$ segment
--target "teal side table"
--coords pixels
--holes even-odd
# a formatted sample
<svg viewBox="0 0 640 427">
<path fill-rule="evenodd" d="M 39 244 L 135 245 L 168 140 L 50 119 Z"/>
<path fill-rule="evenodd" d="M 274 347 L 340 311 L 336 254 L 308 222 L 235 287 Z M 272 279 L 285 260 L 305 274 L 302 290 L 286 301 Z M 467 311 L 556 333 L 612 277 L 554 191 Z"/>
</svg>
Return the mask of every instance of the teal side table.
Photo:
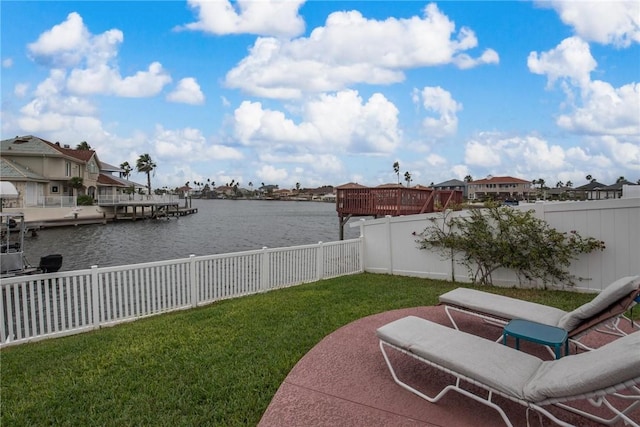
<svg viewBox="0 0 640 427">
<path fill-rule="evenodd" d="M 568 334 L 564 329 L 535 322 L 521 319 L 513 319 L 504 327 L 503 334 L 503 344 L 507 346 L 507 338 L 510 336 L 515 338 L 515 348 L 519 350 L 519 343 L 520 339 L 552 347 L 554 347 L 556 359 L 561 358 L 561 349 L 564 344 L 565 348 L 565 355 L 569 354 Z"/>
</svg>

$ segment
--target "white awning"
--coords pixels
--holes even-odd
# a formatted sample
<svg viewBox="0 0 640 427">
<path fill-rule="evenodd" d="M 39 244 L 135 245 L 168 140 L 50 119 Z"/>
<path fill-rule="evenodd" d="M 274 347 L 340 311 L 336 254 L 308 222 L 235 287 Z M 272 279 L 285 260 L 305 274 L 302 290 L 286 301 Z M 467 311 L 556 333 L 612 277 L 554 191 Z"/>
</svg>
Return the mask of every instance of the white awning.
<svg viewBox="0 0 640 427">
<path fill-rule="evenodd" d="M 0 198 L 7 199 L 16 199 L 19 197 L 18 192 L 15 187 L 11 182 L 1 181 L 0 182 Z"/>
</svg>

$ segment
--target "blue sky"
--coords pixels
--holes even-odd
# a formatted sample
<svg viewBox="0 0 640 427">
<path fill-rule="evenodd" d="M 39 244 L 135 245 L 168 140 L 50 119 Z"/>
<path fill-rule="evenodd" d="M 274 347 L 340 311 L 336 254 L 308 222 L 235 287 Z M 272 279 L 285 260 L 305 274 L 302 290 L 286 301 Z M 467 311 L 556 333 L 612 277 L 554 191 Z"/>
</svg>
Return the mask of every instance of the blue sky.
<svg viewBox="0 0 640 427">
<path fill-rule="evenodd" d="M 559 181 L 583 185 L 587 174 L 608 185 L 621 176 L 634 182 L 640 180 L 640 1 L 457 2 L 385 1 L 189 1 L 81 1 L 1 1 L 1 53 L 2 139 L 30 134 L 73 146 L 87 140 L 102 161 L 117 165 L 148 152 L 157 165 L 152 187 L 178 186 L 188 182 L 213 180 L 218 186 L 234 180 L 242 185 L 278 184 L 281 188 L 310 187 L 356 182 L 372 186 L 396 181 L 393 162 L 412 175 L 412 185 L 436 183 L 455 178 L 509 175 L 529 180 L 542 179 L 551 187 Z"/>
</svg>

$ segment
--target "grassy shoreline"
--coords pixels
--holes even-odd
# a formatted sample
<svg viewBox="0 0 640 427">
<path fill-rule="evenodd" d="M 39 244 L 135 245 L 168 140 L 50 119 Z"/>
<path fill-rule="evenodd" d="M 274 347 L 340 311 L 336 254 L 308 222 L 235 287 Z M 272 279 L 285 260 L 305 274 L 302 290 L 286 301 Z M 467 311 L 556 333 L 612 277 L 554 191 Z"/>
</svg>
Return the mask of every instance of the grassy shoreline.
<svg viewBox="0 0 640 427">
<path fill-rule="evenodd" d="M 460 285 L 455 283 L 425 279 L 364 273 L 337 278 L 220 302 L 204 307 L 157 316 L 88 333 L 7 348 L 0 351 L 0 425 L 152 425 L 156 426 L 197 425 L 256 425 L 281 383 L 300 358 L 331 332 L 359 318 L 394 309 L 437 304 L 437 296 Z M 592 299 L 593 295 L 558 291 L 487 288 L 485 290 L 525 299 L 570 310 Z"/>
</svg>

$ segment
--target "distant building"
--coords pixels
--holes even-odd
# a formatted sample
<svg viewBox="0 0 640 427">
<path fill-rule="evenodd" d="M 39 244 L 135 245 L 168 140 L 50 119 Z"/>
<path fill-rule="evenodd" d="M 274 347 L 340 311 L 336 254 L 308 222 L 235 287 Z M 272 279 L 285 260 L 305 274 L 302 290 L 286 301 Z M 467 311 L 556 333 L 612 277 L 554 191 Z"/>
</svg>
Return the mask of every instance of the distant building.
<svg viewBox="0 0 640 427">
<path fill-rule="evenodd" d="M 438 190 L 458 190 L 463 192 L 463 197 L 466 198 L 468 197 L 467 184 L 466 182 L 456 179 L 452 179 L 447 181 L 446 181 L 433 185 L 432 188 Z"/>
<path fill-rule="evenodd" d="M 527 199 L 532 190 L 530 181 L 525 180 L 508 176 L 501 176 L 497 177 L 489 176 L 487 178 L 473 181 L 467 183 L 467 196 L 469 200 L 484 200 L 488 199 L 501 200 L 520 200 Z"/>
<path fill-rule="evenodd" d="M 623 187 L 626 185 L 637 185 L 626 180 L 621 180 L 612 185 L 608 185 L 595 181 L 589 183 L 574 189 L 576 197 L 588 200 L 600 200 L 622 198 L 623 196 Z"/>
</svg>

